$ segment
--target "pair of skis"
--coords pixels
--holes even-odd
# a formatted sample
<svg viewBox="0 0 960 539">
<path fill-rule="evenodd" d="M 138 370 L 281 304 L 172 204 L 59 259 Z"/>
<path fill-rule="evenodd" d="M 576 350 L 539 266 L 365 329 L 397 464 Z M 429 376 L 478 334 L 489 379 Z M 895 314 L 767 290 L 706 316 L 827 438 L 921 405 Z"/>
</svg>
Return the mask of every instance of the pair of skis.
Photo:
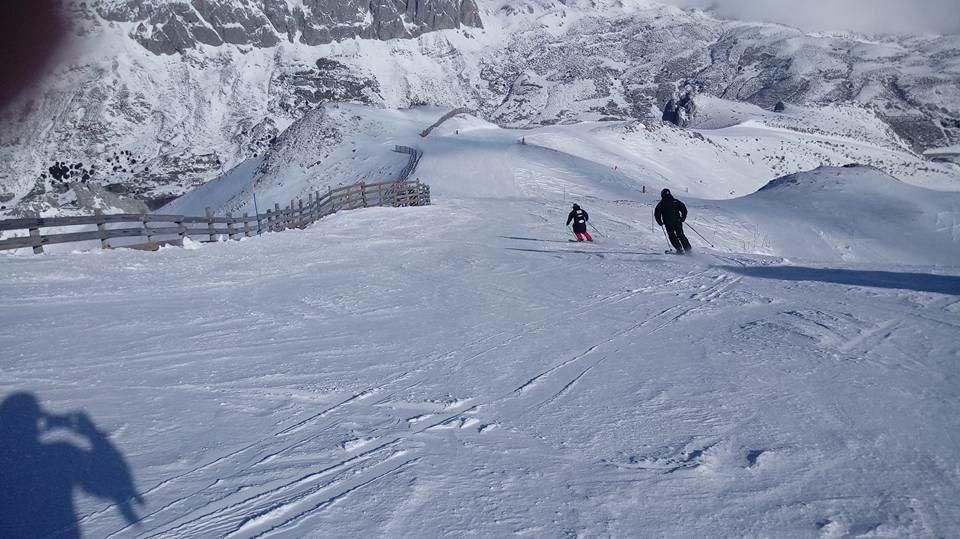
<svg viewBox="0 0 960 539">
<path fill-rule="evenodd" d="M 568 239 L 568 242 L 575 243 L 596 243 L 596 241 L 592 239 L 586 241 L 580 240 Z M 587 222 L 588 226 L 593 229 L 597 236 L 604 237 L 597 228 L 588 221 Z M 568 230 L 572 231 L 568 224 Z"/>
</svg>

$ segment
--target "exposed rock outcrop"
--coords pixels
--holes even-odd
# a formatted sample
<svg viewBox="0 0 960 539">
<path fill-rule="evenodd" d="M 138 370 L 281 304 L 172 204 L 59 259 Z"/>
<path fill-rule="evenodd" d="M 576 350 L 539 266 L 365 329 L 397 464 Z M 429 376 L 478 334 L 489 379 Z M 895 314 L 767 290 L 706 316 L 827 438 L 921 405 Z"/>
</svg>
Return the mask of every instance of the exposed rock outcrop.
<svg viewBox="0 0 960 539">
<path fill-rule="evenodd" d="M 475 0 L 389 0 L 374 2 L 363 0 L 242 0 L 99 0 L 93 4 L 97 13 L 109 21 L 138 23 L 132 36 L 148 50 L 159 55 L 173 54 L 203 45 L 217 46 L 225 44 L 246 45 L 262 48 L 276 46 L 281 40 L 316 45 L 357 37 L 383 40 L 415 37 L 431 31 L 467 27 L 483 27 Z"/>
</svg>

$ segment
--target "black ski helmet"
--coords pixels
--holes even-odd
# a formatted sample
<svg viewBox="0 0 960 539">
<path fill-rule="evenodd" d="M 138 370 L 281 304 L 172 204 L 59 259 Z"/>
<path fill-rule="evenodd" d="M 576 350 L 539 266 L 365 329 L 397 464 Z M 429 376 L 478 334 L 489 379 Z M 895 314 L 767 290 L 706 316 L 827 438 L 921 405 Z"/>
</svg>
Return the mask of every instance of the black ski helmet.
<svg viewBox="0 0 960 539">
<path fill-rule="evenodd" d="M 665 188 L 661 192 L 661 197 L 664 198 L 672 197 L 670 190 Z"/>
<path fill-rule="evenodd" d="M 573 205 L 573 209 L 580 209 L 580 208 L 579 204 L 575 203 Z"/>
</svg>

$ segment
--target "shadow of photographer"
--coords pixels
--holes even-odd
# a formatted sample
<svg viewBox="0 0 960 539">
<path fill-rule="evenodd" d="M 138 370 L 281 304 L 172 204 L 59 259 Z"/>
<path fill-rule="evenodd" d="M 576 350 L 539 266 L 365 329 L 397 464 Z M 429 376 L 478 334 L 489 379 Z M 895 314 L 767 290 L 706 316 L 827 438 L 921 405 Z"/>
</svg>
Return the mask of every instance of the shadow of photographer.
<svg viewBox="0 0 960 539">
<path fill-rule="evenodd" d="M 84 412 L 75 412 L 63 415 L 50 414 L 43 410 L 34 394 L 21 392 L 9 395 L 0 404 L 0 536 L 7 538 L 34 537 L 81 537 L 73 496 L 74 489 L 79 489 L 96 497 L 112 501 L 128 523 L 138 522 L 133 504 L 143 505 L 143 500 L 136 490 L 131 470 L 119 451 Z M 82 442 L 85 447 L 62 440 L 65 434 Z"/>
</svg>

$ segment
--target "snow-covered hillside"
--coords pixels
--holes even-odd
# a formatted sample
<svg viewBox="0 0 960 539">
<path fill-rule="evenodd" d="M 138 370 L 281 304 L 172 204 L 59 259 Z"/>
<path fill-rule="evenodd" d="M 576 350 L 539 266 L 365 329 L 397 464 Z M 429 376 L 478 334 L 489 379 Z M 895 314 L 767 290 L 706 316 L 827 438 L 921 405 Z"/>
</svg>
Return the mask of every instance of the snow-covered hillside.
<svg viewBox="0 0 960 539">
<path fill-rule="evenodd" d="M 960 222 L 937 211 L 957 205 L 957 195 L 906 186 L 872 169 L 832 169 L 778 180 L 755 195 L 733 201 L 689 202 L 692 224 L 719 246 L 713 251 L 691 233 L 698 255 L 665 255 L 663 235 L 648 224 L 653 199 L 580 198 L 600 232 L 597 244 L 568 244 L 564 185 L 615 195 L 625 184 L 605 182 L 585 160 L 547 160 L 553 150 L 514 144 L 516 155 L 555 164 L 552 170 L 528 169 L 511 197 L 451 196 L 481 178 L 456 175 L 485 155 L 447 160 L 431 207 L 343 212 L 304 230 L 186 249 L 2 256 L 0 400 L 20 391 L 34 395 L 50 419 L 83 410 L 115 450 L 89 449 L 90 429 L 54 424 L 36 441 L 72 443 L 129 474 L 144 504 L 130 503 L 136 517 L 124 518 L 116 506 L 130 494 L 109 477 L 86 474 L 77 493 L 75 520 L 89 537 L 228 537 L 413 536 L 698 536 L 863 537 L 953 536 L 959 533 L 960 390 L 955 382 L 960 350 Z M 70 499 L 69 480 L 38 484 L 4 479 L 5 492 L 47 498 Z M 32 469 L 19 448 L 33 440 L 1 438 L 0 473 Z M 759 233 L 770 237 L 749 247 L 771 255 L 744 254 L 741 244 Z M 84 460 L 49 463 L 69 478 Z M 835 240 L 846 227 L 861 240 L 848 249 Z M 889 262 L 892 247 L 913 244 L 899 263 Z"/>
<path fill-rule="evenodd" d="M 898 179 L 914 185 L 960 192 L 960 168 L 949 163 L 931 163 L 902 146 L 899 138 L 881 123 L 850 108 L 804 110 L 778 116 L 753 106 L 721 100 L 704 102 L 704 129 L 684 130 L 656 123 L 649 126 L 636 122 L 591 122 L 526 129 L 504 129 L 467 113 L 455 116 L 423 138 L 420 133 L 449 110 L 429 106 L 394 111 L 355 105 L 333 105 L 322 107 L 291 127 L 263 156 L 249 161 L 215 181 L 185 195 L 162 210 L 202 215 L 205 207 L 238 213 L 253 211 L 252 191 L 255 184 L 262 210 L 342 184 L 393 180 L 408 160 L 405 155 L 391 152 L 396 144 L 418 148 L 425 153 L 415 174 L 442 196 L 508 198 L 549 195 L 634 200 L 644 192 L 657 194 L 663 187 L 704 199 L 725 199 L 751 194 L 776 177 L 828 166 L 862 164 L 889 171 Z"/>
<path fill-rule="evenodd" d="M 867 38 L 853 35 L 808 35 L 786 27 L 715 20 L 701 12 L 687 11 L 642 0 L 626 2 L 480 1 L 476 13 L 462 1 L 459 22 L 449 1 L 432 14 L 387 11 L 371 15 L 366 5 L 329 16 L 348 35 L 419 35 L 411 40 L 348 39 L 329 43 L 316 29 L 324 17 L 322 3 L 274 2 L 265 10 L 230 1 L 158 4 L 136 0 L 112 1 L 71 6 L 78 38 L 68 60 L 54 70 L 43 85 L 0 118 L 0 206 L 21 211 L 82 206 L 69 183 L 85 181 L 111 193 L 137 198 L 156 206 L 244 162 L 261 156 L 287 127 L 324 102 L 359 102 L 396 109 L 418 104 L 471 107 L 488 120 L 504 126 L 527 127 L 614 118 L 652 124 L 665 102 L 686 92 L 754 103 L 768 109 L 779 99 L 817 116 L 818 107 L 842 104 L 860 121 L 888 126 L 914 151 L 957 144 L 959 114 L 957 36 Z M 166 55 L 168 44 L 180 52 Z"/>
<path fill-rule="evenodd" d="M 960 193 L 945 193 L 909 186 L 871 167 L 825 168 L 775 179 L 755 194 L 725 204 L 732 216 L 746 216 L 763 236 L 768 250 L 790 256 L 811 259 L 831 258 L 839 252 L 844 260 L 905 263 L 956 265 L 960 258 L 956 247 L 960 239 Z"/>
</svg>

